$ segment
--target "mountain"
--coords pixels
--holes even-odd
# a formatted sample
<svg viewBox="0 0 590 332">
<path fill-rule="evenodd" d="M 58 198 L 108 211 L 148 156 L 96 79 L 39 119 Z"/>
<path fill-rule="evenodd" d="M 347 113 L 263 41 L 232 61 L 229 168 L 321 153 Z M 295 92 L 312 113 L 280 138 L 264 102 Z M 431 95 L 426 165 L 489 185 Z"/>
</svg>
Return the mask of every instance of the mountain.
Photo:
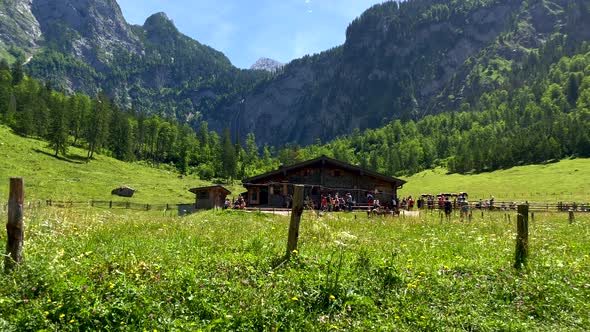
<svg viewBox="0 0 590 332">
<path fill-rule="evenodd" d="M 250 69 L 255 70 L 263 70 L 271 72 L 275 72 L 285 66 L 284 65 L 284 64 L 272 59 L 266 58 L 262 58 L 258 59 L 250 68 Z"/>
<path fill-rule="evenodd" d="M 391 1 L 373 6 L 352 22 L 346 31 L 346 40 L 343 45 L 318 54 L 295 60 L 273 73 L 262 70 L 242 70 L 235 68 L 223 54 L 180 33 L 164 13 L 153 14 L 141 27 L 126 23 L 115 0 L 5 0 L 0 3 L 0 56 L 27 59 L 32 56 L 25 69 L 35 77 L 52 82 L 53 86 L 63 90 L 81 91 L 92 95 L 103 89 L 118 105 L 174 118 L 183 123 L 189 121 L 195 129 L 201 120 L 208 121 L 211 128 L 219 132 L 228 127 L 243 138 L 250 132 L 255 133 L 258 142 L 279 145 L 290 143 L 305 144 L 327 140 L 359 130 L 382 127 L 393 120 L 418 120 L 429 114 L 476 108 L 483 94 L 500 89 L 510 91 L 534 80 L 538 72 L 548 72 L 549 66 L 576 46 L 590 39 L 589 0 L 410 0 L 402 2 Z M 565 49 L 556 56 L 545 53 L 545 58 L 538 58 L 543 49 L 561 38 Z"/>
<path fill-rule="evenodd" d="M 520 66 L 531 54 L 535 54 L 555 35 L 567 36 L 570 43 L 575 45 L 590 38 L 590 20 L 588 0 L 550 0 L 516 1 L 512 0 L 454 1 L 415 0 L 402 2 L 387 2 L 370 8 L 348 27 L 344 45 L 322 53 L 296 60 L 287 65 L 277 77 L 260 85 L 225 108 L 220 114 L 239 114 L 241 133 L 255 132 L 258 140 L 267 143 L 290 143 L 309 144 L 318 139 L 324 141 L 360 129 L 380 127 L 395 119 L 418 119 L 428 114 L 458 109 L 475 103 L 483 92 L 519 83 L 506 81 L 507 73 Z"/>
<path fill-rule="evenodd" d="M 270 75 L 260 71 L 240 70 L 232 65 L 225 55 L 180 33 L 169 18 L 163 13 L 157 13 L 148 18 L 142 26 L 131 25 L 126 22 L 116 0 L 4 0 L 1 5 L 2 15 L 0 19 L 0 43 L 5 50 L 32 58 L 25 68 L 32 76 L 48 81 L 61 90 L 82 92 L 93 96 L 102 89 L 121 106 L 132 107 L 136 110 L 172 116 L 182 122 L 191 120 L 197 126 L 203 115 L 214 111 L 217 104 L 226 97 L 242 93 Z"/>
</svg>

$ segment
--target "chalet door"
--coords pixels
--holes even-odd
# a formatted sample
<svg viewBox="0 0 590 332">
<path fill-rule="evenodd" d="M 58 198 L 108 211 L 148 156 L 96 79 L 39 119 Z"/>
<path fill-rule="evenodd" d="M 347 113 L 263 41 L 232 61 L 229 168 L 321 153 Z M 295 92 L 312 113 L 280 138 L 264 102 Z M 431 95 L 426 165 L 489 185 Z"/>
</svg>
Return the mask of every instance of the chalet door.
<svg viewBox="0 0 590 332">
<path fill-rule="evenodd" d="M 268 205 L 269 199 L 269 191 L 268 187 L 262 187 L 260 190 L 259 198 L 260 202 L 260 205 Z"/>
</svg>

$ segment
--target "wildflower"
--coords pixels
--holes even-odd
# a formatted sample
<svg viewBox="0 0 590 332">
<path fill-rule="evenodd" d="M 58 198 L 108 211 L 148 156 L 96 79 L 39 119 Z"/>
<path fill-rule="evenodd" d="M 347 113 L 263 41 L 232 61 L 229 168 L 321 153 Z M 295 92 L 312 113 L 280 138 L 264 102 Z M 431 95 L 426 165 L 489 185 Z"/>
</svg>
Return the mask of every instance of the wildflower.
<svg viewBox="0 0 590 332">
<path fill-rule="evenodd" d="M 423 320 L 424 320 L 427 318 L 424 316 L 419 317 Z"/>
<path fill-rule="evenodd" d="M 397 320 L 401 319 L 399 318 L 401 317 L 397 315 L 396 314 L 394 318 Z"/>
<path fill-rule="evenodd" d="M 450 269 L 449 268 L 446 264 L 443 268 L 446 270 Z"/>
<path fill-rule="evenodd" d="M 295 249 L 291 252 L 294 254 L 298 254 L 299 253 L 297 249 Z"/>
<path fill-rule="evenodd" d="M 65 314 L 61 314 L 59 317 L 60 319 L 65 317 Z"/>
<path fill-rule="evenodd" d="M 50 314 L 48 313 L 50 312 L 46 311 L 44 312 L 45 316 L 48 316 Z"/>
<path fill-rule="evenodd" d="M 295 296 L 290 299 L 293 301 L 298 301 L 299 299 Z"/>
<path fill-rule="evenodd" d="M 331 294 L 329 297 L 330 300 L 335 300 L 335 296 Z"/>
<path fill-rule="evenodd" d="M 76 320 L 72 319 L 68 322 L 71 324 L 75 322 L 75 321 Z"/>
<path fill-rule="evenodd" d="M 111 282 L 109 288 L 112 289 L 114 288 L 114 284 L 112 283 Z"/>
</svg>

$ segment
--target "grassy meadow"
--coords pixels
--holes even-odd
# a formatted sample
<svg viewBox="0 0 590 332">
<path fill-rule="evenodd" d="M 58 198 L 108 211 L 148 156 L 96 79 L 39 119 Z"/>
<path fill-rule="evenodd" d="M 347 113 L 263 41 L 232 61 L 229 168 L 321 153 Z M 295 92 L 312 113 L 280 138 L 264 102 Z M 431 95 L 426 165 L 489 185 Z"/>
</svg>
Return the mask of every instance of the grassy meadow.
<svg viewBox="0 0 590 332">
<path fill-rule="evenodd" d="M 559 162 L 542 165 L 534 165 L 515 167 L 510 169 L 472 175 L 447 174 L 445 170 L 441 168 L 422 172 L 406 178 L 408 182 L 398 194 L 405 196 L 411 195 L 415 197 L 424 193 L 437 194 L 442 192 L 457 193 L 463 191 L 468 193 L 470 200 L 487 199 L 494 195 L 497 202 L 503 201 L 555 202 L 590 202 L 590 159 L 579 159 L 563 160 Z"/>
<path fill-rule="evenodd" d="M 233 211 L 208 211 L 181 218 L 152 211 L 110 210 L 90 207 L 70 209 L 44 207 L 25 210 L 26 237 L 23 266 L 10 273 L 0 273 L 0 331 L 210 331 L 274 331 L 381 330 L 392 331 L 439 330 L 584 331 L 590 329 L 590 214 L 576 214 L 576 224 L 569 225 L 566 214 L 538 214 L 530 229 L 531 253 L 528 266 L 519 272 L 512 267 L 515 242 L 515 213 L 493 212 L 475 216 L 471 222 L 441 222 L 438 212 L 405 218 L 367 218 L 366 214 L 303 214 L 298 252 L 284 263 L 289 217 Z M 0 200 L 7 201 L 9 176 L 25 176 L 26 200 L 111 200 L 110 190 L 123 184 L 139 189 L 131 202 L 156 204 L 193 201 L 188 188 L 209 184 L 194 177 L 180 177 L 172 171 L 117 161 L 104 155 L 86 164 L 84 150 L 72 148 L 66 158 L 56 159 L 41 141 L 21 138 L 0 126 Z M 587 196 L 589 160 L 576 159 L 543 166 L 529 166 L 473 176 L 447 175 L 441 169 L 411 176 L 400 195 L 447 191 L 469 191 L 471 200 L 494 194 L 498 201 L 515 193 L 570 192 L 569 199 L 581 201 Z M 1 232 L 0 247 L 6 247 L 6 234 Z M 568 200 L 557 195 L 550 195 L 548 201 Z M 242 190 L 237 184 L 229 187 L 236 193 Z"/>
<path fill-rule="evenodd" d="M 0 125 L 0 188 L 8 188 L 9 178 L 16 176 L 25 178 L 25 192 L 27 201 L 46 200 L 83 202 L 93 200 L 105 200 L 126 201 L 151 204 L 164 204 L 189 203 L 194 200 L 194 195 L 188 189 L 211 184 L 192 176 L 180 177 L 174 170 L 158 169 L 136 163 L 128 163 L 98 154 L 92 162 L 86 163 L 86 151 L 78 148 L 69 148 L 67 158 L 55 158 L 53 152 L 47 148 L 47 142 L 23 138 L 14 134 L 6 127 Z M 129 186 L 137 190 L 133 198 L 125 199 L 110 195 L 111 190 L 121 186 Z M 232 192 L 239 193 L 245 189 L 237 184 L 228 186 Z M 0 190 L 0 200 L 5 201 L 9 198 L 7 190 Z"/>
<path fill-rule="evenodd" d="M 157 213 L 106 210 L 41 208 L 29 211 L 26 216 L 27 234 L 24 266 L 11 274 L 0 273 L 0 331 L 76 331 L 99 330 L 140 331 L 243 331 L 258 330 L 279 331 L 376 330 L 395 331 L 436 330 L 584 331 L 590 329 L 590 215 L 579 214 L 575 224 L 570 225 L 565 214 L 538 214 L 530 227 L 530 255 L 528 267 L 519 272 L 512 267 L 515 241 L 514 214 L 510 223 L 501 212 L 477 216 L 470 222 L 441 222 L 438 213 L 424 214 L 418 218 L 367 218 L 365 213 L 318 215 L 306 211 L 301 224 L 299 250 L 289 262 L 280 263 L 285 251 L 289 217 L 232 211 L 207 211 L 183 218 L 161 216 Z"/>
</svg>

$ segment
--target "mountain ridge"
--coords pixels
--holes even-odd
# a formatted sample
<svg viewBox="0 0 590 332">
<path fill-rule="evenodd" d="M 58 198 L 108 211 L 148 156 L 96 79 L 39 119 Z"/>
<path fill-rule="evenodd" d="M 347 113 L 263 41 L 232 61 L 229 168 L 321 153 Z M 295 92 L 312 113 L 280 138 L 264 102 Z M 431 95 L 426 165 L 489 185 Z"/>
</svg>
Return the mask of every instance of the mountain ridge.
<svg viewBox="0 0 590 332">
<path fill-rule="evenodd" d="M 155 13 L 142 26 L 127 24 L 115 0 L 66 0 L 56 3 L 49 0 L 6 0 L 1 8 L 5 12 L 21 12 L 14 20 L 0 19 L 0 35 L 5 46 L 11 43 L 25 52 L 34 50 L 35 56 L 25 68 L 33 76 L 49 81 L 61 90 L 78 91 L 93 95 L 104 89 L 120 106 L 147 113 L 170 116 L 197 129 L 203 119 L 219 132 L 228 127 L 232 133 L 244 137 L 249 132 L 255 133 L 259 143 L 281 145 L 293 143 L 305 145 L 352 133 L 356 129 L 378 128 L 395 119 L 416 120 L 428 114 L 463 109 L 475 104 L 483 92 L 522 83 L 509 81 L 512 72 L 520 67 L 555 34 L 566 36 L 573 43 L 590 40 L 590 18 L 587 0 L 512 0 L 451 1 L 416 0 L 399 3 L 387 2 L 373 6 L 352 22 L 346 31 L 345 44 L 315 55 L 296 59 L 274 73 L 257 70 L 241 70 L 234 67 L 225 55 L 182 34 L 164 13 Z M 36 19 L 43 36 L 37 37 L 34 26 L 24 31 L 18 23 Z M 10 40 L 2 36 L 2 31 L 15 31 L 15 37 Z"/>
</svg>

